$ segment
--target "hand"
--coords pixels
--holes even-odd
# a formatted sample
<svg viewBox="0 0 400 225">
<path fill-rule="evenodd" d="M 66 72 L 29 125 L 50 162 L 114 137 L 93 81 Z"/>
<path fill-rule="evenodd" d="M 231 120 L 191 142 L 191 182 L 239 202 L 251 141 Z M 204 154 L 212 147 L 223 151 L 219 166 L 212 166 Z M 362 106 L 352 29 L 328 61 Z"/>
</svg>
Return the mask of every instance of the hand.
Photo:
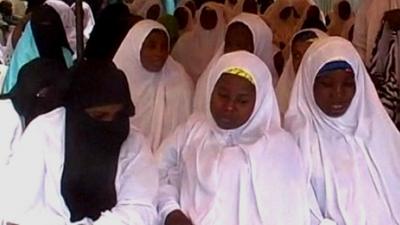
<svg viewBox="0 0 400 225">
<path fill-rule="evenodd" d="M 389 26 L 392 30 L 396 31 L 400 30 L 400 9 L 394 9 L 396 10 L 392 10 L 385 12 L 383 20 L 384 19 L 387 23 L 388 21 Z"/>
<path fill-rule="evenodd" d="M 193 225 L 193 224 L 189 218 L 185 216 L 185 215 L 182 211 L 178 210 L 175 210 L 168 214 L 167 218 L 166 216 L 165 225 Z"/>
</svg>

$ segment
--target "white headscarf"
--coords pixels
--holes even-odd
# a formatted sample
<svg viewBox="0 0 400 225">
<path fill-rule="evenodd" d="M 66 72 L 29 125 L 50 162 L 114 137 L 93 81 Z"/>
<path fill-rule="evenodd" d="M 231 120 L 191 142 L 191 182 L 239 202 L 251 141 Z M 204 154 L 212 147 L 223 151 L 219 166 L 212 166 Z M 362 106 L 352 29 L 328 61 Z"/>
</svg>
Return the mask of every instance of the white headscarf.
<svg viewBox="0 0 400 225">
<path fill-rule="evenodd" d="M 273 61 L 273 56 L 274 50 L 272 42 L 272 31 L 264 21 L 257 15 L 252 14 L 248 13 L 242 13 L 235 17 L 228 25 L 236 22 L 240 22 L 244 24 L 248 27 L 252 34 L 253 38 L 254 50 L 254 54 L 260 58 L 268 67 L 272 73 L 273 85 L 275 85 L 277 81 L 278 77 Z M 199 110 L 204 111 L 203 103 L 206 99 L 205 100 L 206 91 L 205 93 L 206 81 L 210 73 L 209 69 L 210 69 L 223 54 L 225 42 L 224 41 L 215 54 L 213 58 L 210 62 L 207 68 L 200 77 L 196 85 L 196 88 L 194 100 L 194 105 L 195 111 Z"/>
<path fill-rule="evenodd" d="M 367 66 L 371 66 L 370 65 L 372 58 L 372 52 L 375 46 L 376 42 L 376 38 L 381 27 L 384 14 L 387 11 L 400 8 L 400 0 L 365 0 L 366 2 L 361 6 L 360 10 L 357 14 L 357 18 L 359 14 L 361 17 L 356 19 L 356 23 L 354 29 L 354 43 L 356 47 Z"/>
<path fill-rule="evenodd" d="M 146 135 L 150 142 L 153 149 L 157 148 L 161 141 L 181 123 L 186 121 L 191 112 L 192 102 L 192 92 L 193 86 L 190 80 L 182 66 L 176 62 L 169 56 L 160 72 L 148 72 L 142 65 L 140 57 L 140 53 L 143 43 L 152 30 L 156 29 L 164 31 L 168 35 L 167 31 L 162 25 L 155 21 L 149 20 L 142 20 L 133 26 L 121 44 L 113 60 L 117 67 L 125 73 L 130 87 L 131 96 L 137 112 L 131 121 L 131 125 L 135 126 Z"/>
<path fill-rule="evenodd" d="M 331 36 L 340 36 L 346 39 L 349 39 L 349 33 L 353 25 L 354 25 L 355 15 L 352 11 L 349 19 L 348 17 L 348 20 L 344 20 L 339 17 L 339 4 L 343 1 L 348 1 L 346 0 L 335 0 L 333 4 L 333 9 L 331 13 L 329 13 L 330 19 L 331 21 L 328 27 L 327 26 L 328 31 L 327 33 Z"/>
<path fill-rule="evenodd" d="M 85 2 L 82 2 L 83 14 L 83 22 L 84 32 L 83 30 L 85 44 L 86 43 L 90 37 L 90 35 L 92 31 L 95 24 L 95 20 L 91 9 L 89 5 Z M 75 10 L 75 3 L 73 3 L 71 7 L 72 10 Z"/>
<path fill-rule="evenodd" d="M 161 1 L 162 0 L 134 0 L 133 3 L 127 5 L 131 13 L 138 15 L 146 19 L 147 13 L 150 8 L 154 5 L 158 5 L 160 8 L 160 13 L 159 17 L 161 17 L 164 13 L 164 7 Z"/>
<path fill-rule="evenodd" d="M 226 23 L 223 15 L 223 11 L 219 4 L 211 2 L 206 2 L 197 12 L 196 21 L 198 21 L 192 31 L 184 34 L 179 38 L 174 47 L 171 54 L 173 58 L 182 64 L 194 81 L 196 81 L 206 68 L 208 64 L 223 41 Z M 217 15 L 217 24 L 215 28 L 211 30 L 207 30 L 202 27 L 200 23 L 200 16 L 202 11 L 205 7 L 213 9 Z"/>
<path fill-rule="evenodd" d="M 187 12 L 188 16 L 187 24 L 186 25 L 183 29 L 179 30 L 180 35 L 184 35 L 182 34 L 192 31 L 195 25 L 195 19 L 193 17 L 192 12 L 187 6 L 183 5 L 178 7 L 178 8 L 182 8 Z"/>
<path fill-rule="evenodd" d="M 328 37 L 315 42 L 305 54 L 294 84 L 288 111 L 285 118 L 285 126 L 295 137 L 298 141 L 308 167 L 308 179 L 314 190 L 320 209 L 314 209 L 313 214 L 320 218 L 330 218 L 336 221 L 338 225 L 355 225 L 364 224 L 375 225 L 400 223 L 400 194 L 398 190 L 400 186 L 400 135 L 380 102 L 373 84 L 360 57 L 350 42 L 340 37 Z M 339 60 L 345 61 L 350 64 L 354 72 L 356 87 L 355 95 L 347 111 L 342 117 L 332 118 L 323 113 L 314 101 L 313 87 L 318 71 L 327 63 Z"/>
<path fill-rule="evenodd" d="M 289 46 L 290 55 L 288 60 L 285 64 L 284 69 L 281 76 L 280 77 L 276 87 L 276 92 L 279 108 L 281 113 L 284 114 L 287 110 L 290 98 L 291 91 L 292 89 L 293 83 L 296 77 L 296 72 L 294 71 L 293 62 L 293 58 L 291 49 L 293 44 L 293 38 L 292 39 Z M 310 31 L 316 34 L 317 38 L 315 39 L 320 38 L 327 37 L 327 35 L 323 32 L 318 29 L 303 29 L 296 33 L 293 37 L 296 37 L 297 35 L 302 33 L 305 32 L 310 32 Z"/>
<path fill-rule="evenodd" d="M 179 204 L 181 210 L 192 219 L 193 224 L 202 225 L 213 224 L 217 225 L 230 224 L 243 224 L 306 225 L 309 215 L 306 203 L 305 178 L 298 149 L 293 140 L 280 126 L 280 117 L 272 85 L 271 75 L 266 65 L 257 57 L 243 50 L 223 55 L 211 69 L 211 73 L 207 81 L 207 114 L 193 114 L 188 122 L 172 136 L 166 140 L 160 148 L 161 159 L 160 170 L 161 183 L 159 208 L 161 215 L 167 214 L 166 210 L 172 203 Z M 218 127 L 211 114 L 209 103 L 214 87 L 221 76 L 228 68 L 236 67 L 246 70 L 253 76 L 256 90 L 256 99 L 254 109 L 248 121 L 238 128 L 230 130 L 224 130 Z M 174 171 L 171 165 L 183 165 L 178 167 L 179 171 Z M 223 201 L 227 195 L 230 203 Z M 230 164 L 228 159 L 237 160 Z M 236 181 L 238 185 L 228 186 Z"/>
<path fill-rule="evenodd" d="M 44 4 L 51 6 L 59 15 L 63 25 L 69 45 L 70 45 L 71 49 L 75 52 L 77 51 L 76 46 L 76 30 L 75 15 L 72 9 L 64 2 L 60 0 L 46 0 Z"/>
</svg>

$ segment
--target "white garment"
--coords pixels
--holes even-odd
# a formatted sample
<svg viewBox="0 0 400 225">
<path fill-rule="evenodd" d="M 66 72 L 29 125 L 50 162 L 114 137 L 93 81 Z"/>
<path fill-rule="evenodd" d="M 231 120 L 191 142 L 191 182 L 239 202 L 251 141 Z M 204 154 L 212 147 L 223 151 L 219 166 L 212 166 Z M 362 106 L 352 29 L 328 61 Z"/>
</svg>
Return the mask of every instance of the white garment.
<svg viewBox="0 0 400 225">
<path fill-rule="evenodd" d="M 223 16 L 223 9 L 216 3 L 207 2 L 197 12 L 196 21 L 198 21 L 192 31 L 184 34 L 179 38 L 174 47 L 171 54 L 173 58 L 182 64 L 195 83 L 206 68 L 208 64 L 223 41 L 224 37 L 226 22 Z M 215 28 L 211 30 L 207 30 L 202 27 L 200 23 L 200 16 L 202 11 L 205 7 L 213 9 L 217 14 L 217 24 Z"/>
<path fill-rule="evenodd" d="M 207 114 L 193 114 L 186 124 L 178 128 L 174 134 L 164 141 L 157 152 L 160 165 L 160 185 L 158 206 L 162 223 L 169 213 L 177 209 L 181 210 L 197 225 L 259 225 L 263 224 L 286 225 L 308 225 L 309 212 L 306 203 L 305 175 L 301 163 L 300 153 L 292 138 L 280 126 L 280 119 L 269 70 L 259 58 L 243 50 L 223 55 L 212 69 L 212 74 L 207 81 L 207 98 L 209 103 L 215 84 L 227 68 L 236 67 L 245 69 L 251 73 L 255 81 L 256 95 L 254 110 L 248 121 L 240 127 L 232 130 L 224 130 L 218 127 L 211 114 L 208 103 Z"/>
<path fill-rule="evenodd" d="M 193 18 L 192 11 L 186 6 L 183 5 L 178 7 L 179 8 L 183 8 L 188 15 L 187 23 L 185 27 L 183 29 L 179 30 L 179 34 L 181 38 L 184 33 L 186 33 L 192 31 L 195 25 L 195 19 Z"/>
<path fill-rule="evenodd" d="M 327 26 L 328 31 L 327 33 L 331 36 L 340 36 L 344 38 L 349 40 L 350 31 L 354 24 L 355 19 L 355 15 L 352 11 L 349 19 L 348 17 L 348 20 L 344 20 L 339 17 L 339 11 L 338 6 L 339 8 L 339 3 L 343 1 L 348 1 L 346 0 L 335 0 L 333 5 L 333 9 L 331 13 L 329 13 L 330 23 L 328 27 Z"/>
<path fill-rule="evenodd" d="M 285 64 L 284 69 L 282 73 L 276 86 L 276 94 L 281 115 L 284 115 L 287 111 L 291 93 L 293 84 L 294 81 L 296 76 L 296 71 L 295 73 L 293 65 L 292 46 L 293 38 L 291 39 L 289 47 L 290 55 L 288 60 Z M 317 35 L 317 38 L 321 38 L 326 37 L 328 36 L 323 32 L 318 29 L 303 29 L 296 33 L 293 37 L 304 32 L 306 32 L 311 31 Z"/>
<path fill-rule="evenodd" d="M 83 14 L 83 23 L 84 31 L 83 29 L 84 41 L 85 45 L 87 44 L 85 43 L 89 40 L 90 36 L 95 24 L 95 21 L 93 13 L 90 7 L 86 2 L 82 2 Z M 73 3 L 71 7 L 71 8 L 74 12 L 75 8 L 75 3 Z"/>
<path fill-rule="evenodd" d="M 44 4 L 51 6 L 59 15 L 63 25 L 69 45 L 71 49 L 73 52 L 77 52 L 76 45 L 76 30 L 75 15 L 72 9 L 64 2 L 60 0 L 46 0 Z"/>
<path fill-rule="evenodd" d="M 0 64 L 0 87 L 2 87 L 4 82 L 5 76 L 8 69 L 8 66 L 4 65 L 5 64 Z"/>
<path fill-rule="evenodd" d="M 277 83 L 278 77 L 274 64 L 273 59 L 274 48 L 272 42 L 272 31 L 264 21 L 258 16 L 253 14 L 247 13 L 241 13 L 241 14 L 232 19 L 228 26 L 233 23 L 238 22 L 242 23 L 248 27 L 252 34 L 254 47 L 254 54 L 260 58 L 268 67 L 272 74 L 272 78 L 273 86 Z M 196 85 L 194 100 L 194 111 L 205 111 L 204 105 L 204 101 L 206 101 L 206 85 L 207 80 L 210 75 L 210 69 L 223 54 L 225 42 L 224 41 L 200 77 Z"/>
<path fill-rule="evenodd" d="M 14 108 L 13 104 L 9 98 L 4 100 L 0 100 L 0 132 L 1 136 L 0 141 L 0 170 L 2 170 L 3 166 L 7 165 L 15 147 L 16 143 L 18 143 L 22 135 L 23 131 L 23 126 L 22 121 L 19 115 Z"/>
<path fill-rule="evenodd" d="M 129 9 L 132 14 L 138 15 L 146 19 L 147 17 L 148 10 L 154 5 L 158 5 L 160 8 L 160 12 L 159 16 L 160 18 L 163 14 L 164 16 L 164 7 L 161 1 L 162 0 L 134 0 L 133 3 L 127 5 Z"/>
<path fill-rule="evenodd" d="M 120 46 L 113 60 L 116 66 L 124 72 L 128 81 L 132 100 L 135 106 L 136 112 L 135 116 L 131 120 L 131 125 L 137 127 L 149 140 L 153 149 L 156 149 L 164 138 L 172 132 L 181 123 L 185 122 L 191 113 L 192 106 L 193 84 L 182 66 L 169 56 L 160 72 L 148 72 L 142 65 L 140 59 L 140 52 L 144 41 L 151 31 L 155 29 L 163 30 L 168 36 L 167 31 L 162 25 L 155 21 L 149 20 L 142 20 L 133 26 Z"/>
<path fill-rule="evenodd" d="M 61 180 L 63 169 L 65 150 L 64 142 L 65 136 L 65 108 L 58 108 L 50 112 L 38 117 L 30 123 L 16 149 L 13 159 L 7 169 L 7 178 L 2 185 L 5 190 L 0 193 L 3 200 L 7 203 L 5 208 L 1 209 L 2 216 L 7 221 L 22 225 L 36 225 L 41 224 L 50 225 L 68 225 L 72 224 L 69 219 L 70 214 L 61 193 Z M 87 218 L 76 224 L 89 225 L 153 225 L 156 221 L 156 212 L 152 203 L 158 189 L 157 170 L 149 148 L 144 138 L 136 130 L 131 130 L 130 134 L 121 147 L 115 184 L 117 196 L 117 205 L 110 210 L 102 212 L 100 218 L 94 222 Z"/>
<path fill-rule="evenodd" d="M 400 224 L 400 194 L 398 190 L 400 186 L 400 135 L 381 104 L 369 75 L 359 55 L 350 42 L 340 37 L 329 37 L 317 41 L 307 51 L 298 72 L 293 88 L 289 107 L 285 119 L 285 126 L 296 138 L 302 151 L 308 170 L 309 191 L 314 193 L 319 206 L 311 209 L 316 220 L 331 219 L 339 225 L 380 225 L 385 224 L 396 225 Z M 355 95 L 347 111 L 343 116 L 336 118 L 327 117 L 315 103 L 313 92 L 314 81 L 318 72 L 325 64 L 337 60 L 343 60 L 350 64 L 354 72 L 356 87 Z"/>
<path fill-rule="evenodd" d="M 372 52 L 375 46 L 376 42 L 376 38 L 380 28 L 381 28 L 383 16 L 385 12 L 391 10 L 400 8 L 400 0 L 366 0 L 362 4 L 357 14 L 356 19 L 354 31 L 354 37 L 353 41 L 359 53 L 367 66 L 369 68 L 372 58 Z"/>
</svg>

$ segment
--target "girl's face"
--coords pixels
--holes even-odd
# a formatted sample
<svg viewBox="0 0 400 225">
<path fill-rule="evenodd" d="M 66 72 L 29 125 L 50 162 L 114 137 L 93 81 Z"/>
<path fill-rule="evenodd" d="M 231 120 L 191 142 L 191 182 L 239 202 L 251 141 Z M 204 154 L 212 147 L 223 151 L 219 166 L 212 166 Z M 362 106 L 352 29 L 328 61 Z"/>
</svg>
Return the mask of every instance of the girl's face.
<svg viewBox="0 0 400 225">
<path fill-rule="evenodd" d="M 147 12 L 146 17 L 148 19 L 157 20 L 159 18 L 160 14 L 160 6 L 156 4 L 152 6 L 151 6 Z"/>
<path fill-rule="evenodd" d="M 159 72 L 163 67 L 168 57 L 168 38 L 164 31 L 160 30 L 152 30 L 145 40 L 142 46 L 140 53 L 141 63 L 145 69 L 151 72 Z"/>
<path fill-rule="evenodd" d="M 239 128 L 241 126 L 246 123 L 252 114 L 256 100 L 256 89 L 254 85 L 246 79 L 238 76 L 227 73 L 224 73 L 217 82 L 212 93 L 210 106 L 212 115 L 214 119 L 219 127 L 226 130 Z"/>
<path fill-rule="evenodd" d="M 332 117 L 339 117 L 345 114 L 350 105 L 355 94 L 356 88 L 354 73 L 349 71 L 341 70 L 335 70 L 316 77 L 313 88 L 315 101 L 318 106 L 327 116 Z"/>
<path fill-rule="evenodd" d="M 306 41 L 298 41 L 294 43 L 293 42 L 292 51 L 292 59 L 293 67 L 296 74 L 301 63 L 303 57 L 308 48 L 311 46 L 312 42 Z"/>
<path fill-rule="evenodd" d="M 243 50 L 253 53 L 254 52 L 254 48 L 253 37 L 251 30 L 244 24 L 240 22 L 235 22 L 228 26 L 227 32 L 226 33 L 225 40 L 224 53 L 229 53 L 234 51 Z"/>
</svg>

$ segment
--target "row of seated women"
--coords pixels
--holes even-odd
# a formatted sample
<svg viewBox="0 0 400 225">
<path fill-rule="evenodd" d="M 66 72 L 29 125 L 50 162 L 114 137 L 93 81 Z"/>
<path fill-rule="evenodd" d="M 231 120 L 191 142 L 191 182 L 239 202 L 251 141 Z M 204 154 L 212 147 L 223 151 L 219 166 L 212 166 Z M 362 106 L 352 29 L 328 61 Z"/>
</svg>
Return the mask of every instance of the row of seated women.
<svg viewBox="0 0 400 225">
<path fill-rule="evenodd" d="M 248 51 L 236 50 L 223 54 L 210 66 L 203 91 L 202 109 L 195 112 L 181 122 L 174 121 L 185 108 L 184 98 L 187 93 L 173 89 L 186 81 L 172 78 L 180 68 L 168 55 L 168 36 L 164 27 L 154 21 L 144 20 L 135 25 L 128 33 L 114 57 L 114 61 L 87 59 L 67 70 L 65 64 L 54 59 L 38 58 L 24 65 L 19 72 L 16 84 L 9 93 L 1 97 L 1 157 L 0 218 L 7 224 L 92 224 L 99 225 L 162 224 L 193 225 L 224 224 L 301 224 L 376 225 L 400 223 L 399 168 L 400 135 L 381 104 L 375 89 L 360 57 L 350 42 L 338 37 L 315 38 L 298 65 L 285 116 L 281 118 L 270 70 L 263 60 Z M 181 124 L 165 137 L 157 136 L 158 129 L 171 129 L 165 124 L 171 122 Z M 155 119 L 158 123 L 151 127 L 152 139 L 139 124 L 152 125 Z M 175 114 L 168 114 L 169 97 L 173 98 Z M 136 116 L 142 113 L 152 113 L 151 120 L 145 121 Z M 153 105 L 148 104 L 159 95 L 164 96 L 163 100 Z M 155 91 L 150 96 L 134 94 L 147 92 Z M 163 83 L 156 88 L 154 82 Z M 150 107 L 160 107 L 159 111 Z"/>
</svg>

